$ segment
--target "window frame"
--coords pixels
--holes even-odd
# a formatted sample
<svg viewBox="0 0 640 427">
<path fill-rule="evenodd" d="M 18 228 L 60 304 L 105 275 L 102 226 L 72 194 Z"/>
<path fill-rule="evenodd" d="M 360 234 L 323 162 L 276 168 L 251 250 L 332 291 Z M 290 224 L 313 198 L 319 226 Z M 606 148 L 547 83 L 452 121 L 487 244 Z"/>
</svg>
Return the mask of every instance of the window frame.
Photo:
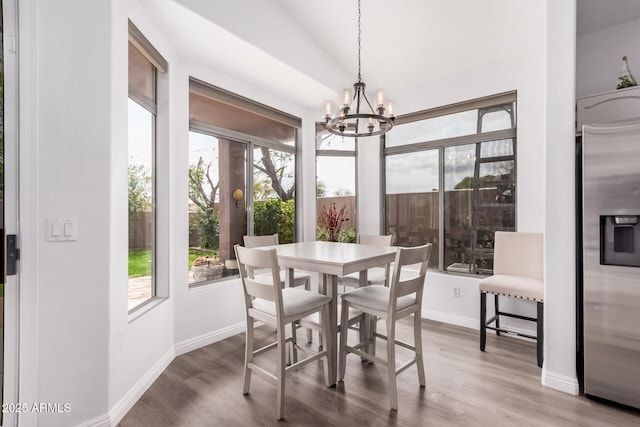
<svg viewBox="0 0 640 427">
<path fill-rule="evenodd" d="M 317 161 L 318 157 L 353 157 L 354 159 L 355 176 L 354 183 L 355 212 L 351 213 L 353 217 L 357 217 L 359 211 L 358 182 L 359 184 L 358 163 L 358 138 L 355 139 L 353 150 L 321 149 L 317 149 L 318 138 L 324 133 L 328 133 L 320 122 L 316 122 L 315 144 L 316 148 L 315 153 L 315 188 L 317 188 L 318 178 L 317 172 L 318 168 Z M 317 193 L 314 198 L 316 203 L 316 217 L 314 222 L 317 230 L 318 221 L 317 212 Z M 356 224 L 354 228 L 357 237 L 358 231 L 358 222 L 356 219 Z"/>
<path fill-rule="evenodd" d="M 439 166 L 438 200 L 439 206 L 438 229 L 438 271 L 442 273 L 478 276 L 479 272 L 459 272 L 445 269 L 445 217 L 447 213 L 445 209 L 445 148 L 450 147 L 474 144 L 478 154 L 482 143 L 500 140 L 511 140 L 513 147 L 513 155 L 504 160 L 513 160 L 514 164 L 513 170 L 516 189 L 513 205 L 514 215 L 514 230 L 518 229 L 517 207 L 518 203 L 517 164 L 517 91 L 511 91 L 503 93 L 408 114 L 398 117 L 395 124 L 400 125 L 471 110 L 484 110 L 489 113 L 493 109 L 512 103 L 512 127 L 507 129 L 465 135 L 389 147 L 386 146 L 386 135 L 380 136 L 382 149 L 381 164 L 381 190 L 383 230 L 387 230 L 386 175 L 386 161 L 388 155 L 404 154 L 429 150 L 438 150 Z M 479 188 L 479 177 L 474 173 L 472 189 Z M 474 164 L 474 171 L 476 162 L 482 163 L 480 158 L 476 158 Z M 493 162 L 499 157 L 490 157 Z M 478 117 L 479 124 L 483 117 Z"/>
<path fill-rule="evenodd" d="M 295 169 L 294 174 L 294 199 L 296 207 L 296 224 L 294 232 L 294 238 L 298 242 L 301 226 L 300 221 L 299 197 L 298 186 L 300 169 L 299 167 L 300 157 L 298 147 L 298 137 L 299 133 L 296 128 L 294 145 L 289 145 L 209 124 L 198 120 L 189 119 L 189 132 L 193 132 L 205 134 L 216 138 L 225 139 L 241 144 L 245 144 L 246 161 L 245 174 L 246 186 L 245 199 L 246 207 L 247 235 L 254 235 L 254 195 L 253 188 L 254 150 L 258 148 L 265 147 L 274 150 L 285 152 L 294 155 L 295 159 L 294 165 Z M 239 273 L 216 279 L 188 284 L 189 289 L 193 289 L 222 282 L 239 277 Z"/>
<path fill-rule="evenodd" d="M 138 28 L 129 19 L 128 24 L 128 37 L 127 42 L 132 46 L 153 65 L 153 99 L 149 99 L 146 95 L 140 93 L 131 86 L 130 77 L 128 73 L 128 91 L 127 102 L 133 101 L 151 114 L 151 164 L 150 168 L 151 176 L 151 216 L 152 220 L 151 235 L 151 293 L 150 297 L 128 310 L 128 314 L 134 316 L 132 319 L 145 312 L 150 303 L 159 297 L 166 297 L 165 291 L 160 292 L 158 288 L 158 252 L 159 248 L 158 225 L 159 218 L 158 205 L 158 169 L 159 165 L 158 158 L 158 142 L 159 114 L 158 107 L 160 91 L 160 75 L 168 74 L 168 63 Z M 130 296 L 127 292 L 127 302 Z M 129 256 L 127 251 L 127 262 Z M 127 161 L 129 167 L 129 160 Z"/>
</svg>

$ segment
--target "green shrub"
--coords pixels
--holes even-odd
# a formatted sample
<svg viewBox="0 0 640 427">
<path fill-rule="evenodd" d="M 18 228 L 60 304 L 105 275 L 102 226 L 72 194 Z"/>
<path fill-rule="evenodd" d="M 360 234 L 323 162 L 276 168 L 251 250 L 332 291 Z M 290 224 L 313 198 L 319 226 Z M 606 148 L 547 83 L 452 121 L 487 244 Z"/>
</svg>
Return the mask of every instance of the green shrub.
<svg viewBox="0 0 640 427">
<path fill-rule="evenodd" d="M 254 203 L 254 235 L 267 235 L 279 233 L 279 243 L 293 243 L 295 234 L 295 200 L 290 200 L 284 201 L 275 198 L 270 199 L 263 203 Z"/>
<path fill-rule="evenodd" d="M 198 217 L 199 244 L 203 248 L 219 248 L 219 216 L 217 212 L 210 208 L 205 210 L 200 210 Z"/>
</svg>

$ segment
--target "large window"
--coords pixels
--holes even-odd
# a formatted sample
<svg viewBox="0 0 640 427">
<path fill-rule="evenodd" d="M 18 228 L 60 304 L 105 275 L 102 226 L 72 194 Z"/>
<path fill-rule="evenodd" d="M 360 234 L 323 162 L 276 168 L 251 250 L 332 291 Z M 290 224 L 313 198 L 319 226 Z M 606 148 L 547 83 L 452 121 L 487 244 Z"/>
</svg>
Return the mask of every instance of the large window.
<svg viewBox="0 0 640 427">
<path fill-rule="evenodd" d="M 356 152 L 354 139 L 338 137 L 323 130 L 318 130 L 316 138 L 316 178 L 317 240 L 337 240 L 343 242 L 355 242 L 357 226 L 356 217 Z M 345 221 L 333 221 L 329 219 L 337 216 Z M 338 228 L 333 225 L 339 225 L 339 231 L 331 228 Z"/>
<path fill-rule="evenodd" d="M 192 79 L 190 85 L 189 185 L 189 284 L 200 284 L 237 274 L 233 245 L 242 243 L 244 234 L 263 235 L 278 233 L 281 244 L 296 241 L 296 135 L 301 121 L 286 114 L 199 81 Z"/>
<path fill-rule="evenodd" d="M 158 73 L 166 72 L 166 62 L 130 21 L 129 26 L 128 68 L 129 88 L 128 111 L 128 229 L 128 270 L 129 274 L 128 289 L 128 309 L 134 309 L 156 295 L 155 281 L 156 239 L 156 207 L 155 186 L 156 164 L 155 160 L 156 140 L 157 94 Z"/>
<path fill-rule="evenodd" d="M 417 113 L 405 118 L 399 118 L 399 123 L 385 137 L 386 212 L 385 217 L 386 231 L 393 236 L 393 243 L 402 246 L 415 246 L 430 242 L 434 245 L 430 263 L 432 268 L 462 273 L 491 274 L 493 267 L 493 252 L 494 232 L 500 230 L 515 231 L 516 173 L 516 146 L 515 93 L 509 93 L 435 110 Z"/>
</svg>

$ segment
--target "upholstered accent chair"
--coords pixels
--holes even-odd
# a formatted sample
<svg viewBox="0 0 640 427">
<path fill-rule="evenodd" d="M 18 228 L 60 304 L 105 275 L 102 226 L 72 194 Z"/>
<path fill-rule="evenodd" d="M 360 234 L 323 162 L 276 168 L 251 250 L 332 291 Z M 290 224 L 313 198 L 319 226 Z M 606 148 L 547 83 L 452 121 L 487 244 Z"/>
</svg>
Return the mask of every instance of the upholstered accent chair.
<svg viewBox="0 0 640 427">
<path fill-rule="evenodd" d="M 544 336 L 543 330 L 544 322 L 543 310 L 544 306 L 543 255 L 543 237 L 541 233 L 496 232 L 494 248 L 494 275 L 480 281 L 479 287 L 481 300 L 480 305 L 480 350 L 485 352 L 486 342 L 486 329 L 495 330 L 496 334 L 509 333 L 537 340 L 537 365 L 542 368 Z M 537 318 L 500 311 L 499 304 L 500 297 L 507 297 L 527 300 L 535 302 L 537 306 Z M 537 332 L 536 336 L 511 330 L 500 326 L 500 316 L 515 318 L 535 322 L 537 326 Z M 486 313 L 486 302 L 487 294 L 494 294 L 495 308 L 495 314 L 488 320 Z"/>
</svg>

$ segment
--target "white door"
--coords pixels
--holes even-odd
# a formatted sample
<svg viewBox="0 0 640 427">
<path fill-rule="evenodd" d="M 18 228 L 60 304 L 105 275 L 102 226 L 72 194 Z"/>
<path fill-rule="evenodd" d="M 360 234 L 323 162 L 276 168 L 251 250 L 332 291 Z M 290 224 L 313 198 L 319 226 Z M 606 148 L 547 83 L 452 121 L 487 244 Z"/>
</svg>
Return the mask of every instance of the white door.
<svg viewBox="0 0 640 427">
<path fill-rule="evenodd" d="M 18 197 L 17 186 L 18 110 L 18 60 L 16 51 L 17 41 L 17 19 L 16 0 L 0 0 L 2 11 L 0 22 L 2 47 L 0 93 L 0 133 L 0 226 L 3 236 L 17 236 L 17 203 Z M 15 426 L 18 412 L 24 409 L 17 400 L 18 344 L 18 280 L 16 263 L 11 261 L 11 243 L 7 247 L 6 238 L 1 262 L 4 266 L 0 279 L 3 285 L 0 291 L 0 308 L 2 312 L 0 333 L 0 361 L 2 384 L 1 400 L 2 404 L 1 426 Z"/>
</svg>

